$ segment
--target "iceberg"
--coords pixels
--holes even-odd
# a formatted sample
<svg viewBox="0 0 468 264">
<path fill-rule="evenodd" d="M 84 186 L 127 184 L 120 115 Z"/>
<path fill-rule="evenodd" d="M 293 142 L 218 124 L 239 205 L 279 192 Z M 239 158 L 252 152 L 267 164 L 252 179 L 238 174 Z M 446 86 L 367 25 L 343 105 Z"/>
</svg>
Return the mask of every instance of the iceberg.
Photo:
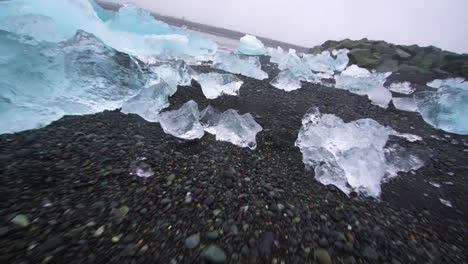
<svg viewBox="0 0 468 264">
<path fill-rule="evenodd" d="M 387 77 L 392 74 L 389 72 L 385 73 L 381 73 L 371 72 L 366 69 L 358 67 L 357 65 L 352 65 L 348 67 L 338 75 L 335 76 L 335 86 L 336 88 L 348 90 L 353 93 L 360 95 L 368 95 L 369 99 L 375 104 L 380 106 L 386 108 L 392 97 L 391 93 L 383 86 L 385 82 Z"/>
<path fill-rule="evenodd" d="M 214 99 L 222 95 L 222 94 L 238 96 L 239 94 L 239 90 L 243 83 L 243 81 L 238 78 L 234 75 L 230 74 L 223 74 L 217 73 L 211 72 L 213 73 L 206 73 L 200 74 L 194 77 L 194 78 L 200 85 L 204 94 L 207 99 Z"/>
<path fill-rule="evenodd" d="M 292 73 L 289 69 L 286 69 L 282 71 L 269 83 L 273 86 L 277 88 L 288 92 L 291 91 L 301 88 L 301 80 Z"/>
<path fill-rule="evenodd" d="M 0 117 L 3 122 L 0 128 L 0 133 L 9 133 L 22 130 L 36 128 L 47 124 L 65 115 L 80 114 L 87 114 L 119 108 L 126 101 L 140 92 L 150 80 L 158 79 L 155 75 L 143 69 L 143 65 L 129 55 L 117 51 L 106 45 L 93 35 L 79 30 L 74 37 L 66 41 L 57 43 L 49 42 L 24 42 L 24 37 L 0 30 L 0 80 L 1 108 L 6 110 L 0 112 Z"/>
<path fill-rule="evenodd" d="M 171 86 L 164 81 L 165 80 L 160 80 L 159 83 L 153 85 L 147 88 L 142 89 L 137 95 L 124 102 L 122 106 L 121 112 L 127 114 L 132 113 L 137 114 L 146 120 L 152 122 L 157 122 L 159 119 L 158 113 L 159 114 L 161 110 L 169 106 L 168 98 L 171 94 L 172 90 Z"/>
<path fill-rule="evenodd" d="M 71 38 L 79 29 L 94 34 L 107 45 L 117 50 L 133 55 L 156 55 L 165 53 L 186 54 L 193 56 L 214 54 L 217 49 L 216 43 L 198 36 L 182 29 L 175 28 L 155 19 L 146 11 L 132 4 L 126 4 L 115 13 L 102 9 L 93 1 L 83 0 L 79 1 L 73 0 L 17 0 L 13 1 L 0 2 L 0 21 L 17 20 L 22 18 L 32 19 L 28 23 L 33 24 L 34 17 L 29 15 L 47 17 L 55 23 L 56 34 L 65 38 Z M 42 40 L 49 35 L 51 27 L 40 28 L 31 34 L 33 38 L 39 36 Z M 19 34 L 29 33 L 19 27 L 13 28 L 9 27 L 8 31 Z M 48 40 L 60 41 L 61 37 L 55 37 Z"/>
<path fill-rule="evenodd" d="M 410 160 L 396 158 L 402 152 L 400 147 L 385 148 L 390 135 L 399 136 L 394 130 L 383 126 L 371 119 L 360 119 L 346 124 L 342 119 L 332 114 L 321 114 L 318 108 L 310 108 L 302 120 L 302 126 L 295 144 L 301 151 L 303 155 L 303 161 L 307 169 L 314 169 L 316 179 L 324 185 L 333 184 L 347 194 L 353 191 L 366 195 L 376 197 L 380 196 L 381 190 L 381 183 L 392 177 L 396 176 L 398 172 L 414 170 L 423 166 L 423 162 L 416 156 L 408 152 Z M 401 136 L 406 139 L 406 134 Z"/>
<path fill-rule="evenodd" d="M 422 116 L 425 122 L 426 122 L 434 127 L 441 129 L 445 131 L 457 134 L 468 135 L 468 91 L 460 88 L 452 88 L 447 86 L 443 86 L 436 91 L 427 91 L 414 94 L 414 98 L 416 102 L 418 110 Z"/>
<path fill-rule="evenodd" d="M 411 97 L 393 97 L 392 100 L 393 104 L 395 107 L 397 109 L 405 111 L 413 112 L 417 112 L 418 110 L 417 104 L 416 104 L 415 100 Z"/>
<path fill-rule="evenodd" d="M 304 54 L 303 59 L 307 64 L 311 70 L 315 72 L 319 72 L 332 73 L 336 71 L 343 71 L 347 66 L 349 62 L 349 59 L 347 55 L 349 51 L 346 49 L 342 49 L 340 50 L 333 50 L 331 55 L 329 51 L 323 51 L 322 53 L 314 55 L 310 54 Z"/>
<path fill-rule="evenodd" d="M 458 78 L 450 78 L 442 80 L 440 79 L 436 79 L 428 83 L 427 82 L 427 86 L 438 89 L 439 88 L 446 86 L 448 87 L 461 89 L 466 90 L 468 90 L 468 83 L 465 79 L 461 77 L 456 77 Z"/>
<path fill-rule="evenodd" d="M 204 134 L 204 130 L 202 126 L 199 121 L 199 112 L 197 103 L 192 100 L 190 100 L 183 105 L 177 110 L 168 111 L 160 113 L 158 118 L 161 126 L 165 133 L 172 135 L 179 138 L 190 140 L 201 138 Z"/>
<path fill-rule="evenodd" d="M 220 69 L 235 74 L 239 74 L 256 79 L 262 80 L 268 78 L 268 74 L 261 70 L 261 65 L 258 57 L 254 56 L 249 56 L 237 55 L 233 53 L 217 52 L 213 59 L 213 68 Z"/>
<path fill-rule="evenodd" d="M 262 128 L 254 119 L 251 114 L 247 113 L 239 116 L 238 111 L 231 109 L 227 110 L 221 114 L 218 114 L 211 109 L 205 110 L 202 117 L 205 121 L 206 131 L 215 135 L 217 140 L 226 141 L 241 147 L 247 147 L 253 150 L 257 147 L 256 138 L 256 134 L 262 130 Z"/>
<path fill-rule="evenodd" d="M 250 55 L 265 55 L 265 47 L 263 43 L 254 36 L 248 34 L 241 38 L 240 39 L 240 43 L 238 49 L 238 50 L 241 54 Z"/>
<path fill-rule="evenodd" d="M 389 90 L 391 90 L 391 91 L 403 94 L 412 94 L 415 90 L 415 88 L 411 86 L 411 83 L 409 82 L 400 82 L 398 83 L 393 83 L 389 86 Z"/>
</svg>

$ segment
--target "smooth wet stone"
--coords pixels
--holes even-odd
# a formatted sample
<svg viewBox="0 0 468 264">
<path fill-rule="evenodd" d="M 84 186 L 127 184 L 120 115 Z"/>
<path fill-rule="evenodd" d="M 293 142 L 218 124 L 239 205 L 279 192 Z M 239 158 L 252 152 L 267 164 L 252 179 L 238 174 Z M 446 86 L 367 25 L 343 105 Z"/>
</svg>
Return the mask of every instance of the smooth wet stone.
<svg viewBox="0 0 468 264">
<path fill-rule="evenodd" d="M 224 263 L 226 260 L 226 255 L 223 249 L 219 248 L 219 247 L 214 245 L 210 245 L 203 250 L 201 254 L 201 258 L 206 261 L 210 263 L 218 264 L 219 263 Z"/>
<path fill-rule="evenodd" d="M 194 234 L 185 239 L 185 246 L 190 249 L 192 249 L 198 246 L 200 242 L 200 237 L 198 234 Z"/>
</svg>

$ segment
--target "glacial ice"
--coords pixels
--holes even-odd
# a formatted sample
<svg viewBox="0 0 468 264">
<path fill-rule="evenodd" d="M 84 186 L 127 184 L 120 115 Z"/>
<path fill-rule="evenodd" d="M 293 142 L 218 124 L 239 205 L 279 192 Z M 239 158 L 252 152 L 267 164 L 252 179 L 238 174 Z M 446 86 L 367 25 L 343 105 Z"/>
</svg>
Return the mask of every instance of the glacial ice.
<svg viewBox="0 0 468 264">
<path fill-rule="evenodd" d="M 155 65 L 150 67 L 151 71 L 155 73 L 169 85 L 169 96 L 172 96 L 177 90 L 177 86 L 187 86 L 191 84 L 192 77 L 197 73 L 193 69 L 182 60 L 175 60 L 177 61 L 167 62 L 159 65 Z"/>
<path fill-rule="evenodd" d="M 267 73 L 261 70 L 261 65 L 258 57 L 252 56 L 237 55 L 233 53 L 217 52 L 213 59 L 213 68 L 219 69 L 236 74 L 240 74 L 249 77 L 261 80 L 268 78 Z"/>
<path fill-rule="evenodd" d="M 303 57 L 304 60 L 308 65 L 312 71 L 317 72 L 321 72 L 332 73 L 336 71 L 343 71 L 349 63 L 349 59 L 347 55 L 349 51 L 346 49 L 342 49 L 340 50 L 333 50 L 331 55 L 329 51 L 324 51 L 319 54 L 304 54 Z M 336 58 L 332 57 L 333 54 Z"/>
<path fill-rule="evenodd" d="M 204 134 L 204 130 L 202 126 L 199 121 L 199 112 L 197 103 L 191 100 L 182 105 L 178 110 L 167 111 L 159 114 L 159 122 L 165 133 L 172 135 L 179 138 L 191 140 L 201 138 Z"/>
<path fill-rule="evenodd" d="M 215 135 L 216 139 L 222 141 L 226 141 L 241 147 L 247 147 L 251 149 L 255 149 L 257 145 L 256 140 L 256 134 L 262 130 L 262 128 L 249 113 L 243 115 L 239 115 L 237 110 L 229 109 L 222 113 L 211 106 L 207 106 L 202 112 L 199 112 L 197 103 L 192 100 L 190 100 L 177 110 L 162 112 L 159 116 L 159 121 L 165 133 L 184 139 L 190 140 L 200 138 L 204 135 L 204 131 L 209 133 Z"/>
<path fill-rule="evenodd" d="M 329 114 L 321 114 L 317 108 L 312 108 L 307 112 L 302 121 L 302 125 L 296 143 L 303 155 L 303 161 L 307 168 L 315 169 L 315 178 L 324 185 L 333 184 L 348 194 L 352 191 L 375 197 L 380 196 L 382 182 L 394 176 L 400 171 L 408 171 L 416 169 L 423 165 L 422 160 L 408 152 L 405 161 L 397 156 L 402 153 L 402 148 L 394 146 L 386 148 L 386 144 L 390 135 L 394 135 L 393 130 L 383 126 L 371 119 L 362 119 L 347 123 L 335 115 Z"/>
<path fill-rule="evenodd" d="M 265 50 L 267 50 L 266 54 L 269 56 L 270 56 L 270 62 L 273 63 L 278 64 L 281 62 L 282 58 L 283 57 L 285 53 L 283 49 L 279 46 L 278 45 L 277 49 L 271 48 L 269 47 Z"/>
<path fill-rule="evenodd" d="M 418 110 L 417 104 L 413 98 L 414 97 L 393 97 L 392 100 L 393 104 L 395 107 L 397 109 L 405 111 L 413 112 L 417 112 Z"/>
<path fill-rule="evenodd" d="M 294 49 L 289 49 L 288 53 L 284 53 L 278 58 L 279 60 L 278 67 L 280 70 L 284 70 L 288 69 L 294 75 L 302 80 L 307 81 L 315 81 L 316 77 L 307 64 L 299 57 Z"/>
<path fill-rule="evenodd" d="M 239 90 L 243 83 L 244 82 L 234 75 L 230 74 L 223 74 L 211 72 L 212 73 L 205 73 L 194 76 L 194 78 L 200 85 L 204 94 L 207 99 L 215 99 L 223 94 L 236 96 L 239 95 Z"/>
<path fill-rule="evenodd" d="M 58 36 L 69 38 L 73 36 L 77 30 L 82 30 L 93 34 L 99 38 L 106 44 L 118 50 L 134 55 L 155 55 L 169 52 L 193 55 L 202 55 L 213 54 L 217 49 L 217 44 L 184 30 L 175 28 L 155 19 L 146 11 L 131 4 L 124 5 L 117 13 L 113 14 L 101 8 L 93 1 L 59 0 L 16 0 L 12 1 L 0 2 L 0 20 L 19 20 L 18 16 L 33 15 L 47 17 L 53 20 Z M 44 40 L 49 34 L 51 27 L 42 27 L 33 33 L 32 37 L 41 36 L 39 40 Z M 11 33 L 23 34 L 28 32 L 19 27 L 9 29 Z M 53 38 L 52 40 L 58 41 L 62 38 Z"/>
<path fill-rule="evenodd" d="M 461 89 L 466 90 L 468 90 L 468 81 L 465 81 L 465 79 L 461 77 L 456 77 L 458 78 L 450 78 L 442 80 L 440 79 L 436 79 L 428 83 L 427 82 L 427 86 L 438 89 L 439 88 L 446 86 L 448 87 Z"/>
<path fill-rule="evenodd" d="M 374 103 L 382 107 L 386 108 L 391 100 L 392 96 L 388 89 L 383 86 L 387 77 L 392 73 L 381 73 L 371 72 L 366 69 L 358 67 L 357 65 L 351 65 L 338 75 L 335 76 L 335 86 L 336 88 L 348 90 L 353 93 L 360 95 L 368 95 L 369 99 Z"/>
<path fill-rule="evenodd" d="M 250 113 L 239 115 L 237 110 L 229 109 L 219 115 L 213 114 L 211 116 L 212 123 L 217 124 L 213 126 L 209 125 L 208 126 L 206 131 L 215 135 L 217 140 L 226 141 L 241 147 L 247 147 L 251 149 L 255 149 L 257 145 L 256 140 L 256 134 L 262 130 L 262 128 L 254 119 Z M 205 120 L 210 120 L 207 116 L 205 111 Z"/>
<path fill-rule="evenodd" d="M 157 122 L 159 118 L 158 117 L 159 112 L 163 109 L 169 106 L 168 98 L 171 94 L 172 90 L 171 86 L 164 81 L 165 80 L 160 80 L 159 83 L 153 85 L 147 88 L 142 89 L 137 95 L 124 102 L 122 106 L 121 112 L 126 114 L 131 113 L 137 114 L 146 120 L 152 122 Z"/>
<path fill-rule="evenodd" d="M 288 92 L 291 91 L 301 88 L 301 80 L 292 73 L 289 69 L 286 69 L 282 71 L 269 83 L 273 86 L 277 88 Z"/>
<path fill-rule="evenodd" d="M 446 86 L 442 86 L 436 91 L 427 91 L 414 94 L 414 98 L 416 102 L 418 109 L 424 120 L 426 122 L 435 127 L 451 133 L 466 135 L 468 134 L 468 91 L 460 88 L 453 88 Z"/>
<path fill-rule="evenodd" d="M 412 94 L 415 90 L 415 88 L 411 86 L 411 83 L 409 82 L 400 82 L 398 83 L 393 83 L 389 86 L 389 90 L 391 90 L 391 91 L 403 94 Z"/>
<path fill-rule="evenodd" d="M 47 42 L 25 42 L 23 37 L 0 30 L 0 80 L 1 108 L 6 110 L 0 112 L 1 125 L 0 133 L 4 133 L 40 127 L 49 123 L 67 114 L 87 114 L 121 107 L 123 102 L 134 96 L 143 88 L 149 80 L 157 78 L 154 74 L 142 71 L 142 66 L 130 56 L 119 52 L 107 46 L 93 35 L 79 30 L 74 37 L 66 41 L 57 43 Z"/>
<path fill-rule="evenodd" d="M 254 36 L 248 34 L 240 38 L 240 43 L 238 49 L 238 50 L 241 54 L 250 55 L 264 55 L 265 53 L 265 47 L 263 43 Z"/>
</svg>

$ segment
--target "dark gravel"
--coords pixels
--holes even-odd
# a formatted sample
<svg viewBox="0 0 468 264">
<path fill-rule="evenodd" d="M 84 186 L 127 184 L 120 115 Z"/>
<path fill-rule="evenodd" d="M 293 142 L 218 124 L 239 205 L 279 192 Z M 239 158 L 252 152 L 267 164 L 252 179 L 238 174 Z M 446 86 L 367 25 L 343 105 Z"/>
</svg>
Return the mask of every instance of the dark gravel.
<svg viewBox="0 0 468 264">
<path fill-rule="evenodd" d="M 251 113 L 264 129 L 257 137 L 258 148 L 253 151 L 215 140 L 213 136 L 206 135 L 200 140 L 186 141 L 164 134 L 158 123 L 149 123 L 135 115 L 124 115 L 117 110 L 82 116 L 66 116 L 44 128 L 0 136 L 0 262 L 5 263 L 196 263 L 208 261 L 234 263 L 331 263 L 410 263 L 464 263 L 468 261 L 467 241 L 468 213 L 467 149 L 468 137 L 448 133 L 432 128 L 417 114 L 373 106 L 366 98 L 341 90 L 305 83 L 302 89 L 288 93 L 269 86 L 269 80 L 260 81 L 240 76 L 244 81 L 239 97 L 227 96 L 207 101 L 197 85 L 181 87 L 171 99 L 171 110 L 191 99 L 195 100 L 201 109 L 210 104 L 221 110 L 232 108 Z M 412 133 L 420 136 L 425 140 L 409 145 L 424 154 L 427 165 L 413 173 L 404 173 L 384 185 L 381 200 L 361 197 L 348 197 L 332 186 L 324 186 L 313 179 L 313 172 L 305 172 L 300 151 L 294 145 L 303 115 L 310 106 L 318 106 L 321 112 L 336 114 L 347 122 L 362 118 L 371 118 L 400 132 Z M 128 174 L 129 165 L 140 157 L 145 157 L 156 175 L 148 178 L 139 178 Z M 422 84 L 435 76 L 393 75 L 394 80 L 411 80 L 419 84 L 418 89 L 429 89 Z M 29 222 L 22 226 L 10 222 L 17 215 L 25 216 Z M 263 59 L 264 67 L 273 78 L 276 71 Z M 439 198 L 451 201 L 453 208 L 442 205 Z M 205 66 L 195 67 L 198 72 L 213 71 Z M 390 141 L 405 145 L 404 141 L 392 137 Z M 441 189 L 430 185 L 429 181 L 442 184 Z"/>
</svg>

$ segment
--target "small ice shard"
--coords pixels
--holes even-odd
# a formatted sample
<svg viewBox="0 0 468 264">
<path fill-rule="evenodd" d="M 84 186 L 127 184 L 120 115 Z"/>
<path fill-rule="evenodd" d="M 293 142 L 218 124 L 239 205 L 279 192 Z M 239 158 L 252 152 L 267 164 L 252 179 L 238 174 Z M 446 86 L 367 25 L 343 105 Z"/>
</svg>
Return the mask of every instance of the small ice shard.
<svg viewBox="0 0 468 264">
<path fill-rule="evenodd" d="M 200 85 L 204 94 L 207 99 L 214 99 L 222 95 L 222 94 L 238 96 L 239 94 L 239 90 L 243 83 L 244 82 L 234 75 L 230 74 L 223 74 L 213 72 L 209 73 L 197 74 L 194 78 Z"/>
<path fill-rule="evenodd" d="M 169 106 L 168 97 L 172 91 L 171 87 L 163 80 L 160 80 L 160 82 L 148 88 L 143 89 L 135 96 L 124 102 L 121 111 L 123 113 L 133 113 L 137 114 L 146 120 L 152 122 L 158 122 L 158 115 L 161 110 Z"/>
<path fill-rule="evenodd" d="M 403 94 L 412 94 L 415 90 L 415 88 L 411 86 L 411 83 L 409 82 L 400 82 L 398 83 L 393 83 L 389 86 L 389 90 L 391 90 L 391 91 Z"/>
<path fill-rule="evenodd" d="M 427 91 L 414 94 L 414 98 L 416 102 L 418 109 L 424 120 L 426 122 L 435 127 L 451 133 L 466 135 L 468 134 L 468 90 L 443 86 L 436 91 Z"/>
<path fill-rule="evenodd" d="M 440 202 L 444 205 L 448 207 L 452 207 L 451 208 L 453 207 L 451 202 L 447 200 L 440 198 L 439 197 Z"/>
<path fill-rule="evenodd" d="M 210 127 L 206 131 L 210 133 L 215 134 L 217 140 L 226 141 L 238 146 L 243 147 L 247 147 L 251 149 L 255 149 L 257 145 L 256 140 L 256 134 L 261 131 L 262 131 L 262 127 L 255 121 L 251 114 L 247 113 L 240 116 L 237 111 L 232 109 L 228 109 L 220 115 L 217 123 L 214 127 Z M 211 115 L 216 118 L 216 115 Z"/>
<path fill-rule="evenodd" d="M 264 55 L 265 53 L 265 47 L 263 43 L 254 36 L 248 34 L 241 38 L 240 39 L 240 43 L 238 49 L 239 52 L 246 55 Z"/>
<path fill-rule="evenodd" d="M 220 69 L 229 72 L 242 75 L 253 78 L 261 80 L 268 78 L 267 73 L 261 70 L 261 65 L 258 57 L 254 56 L 247 56 L 237 55 L 233 53 L 217 52 L 213 59 L 213 68 Z"/>
<path fill-rule="evenodd" d="M 468 90 L 468 81 L 465 81 L 465 79 L 461 77 L 457 77 L 457 78 L 440 79 L 436 79 L 428 83 L 427 82 L 427 86 L 438 89 L 439 88 L 446 86 L 453 88 L 457 88 L 465 90 Z"/>
<path fill-rule="evenodd" d="M 136 176 L 145 178 L 150 177 L 154 175 L 154 173 L 151 167 L 148 163 L 147 163 L 143 161 L 147 159 L 145 158 L 138 158 L 138 159 L 134 161 L 130 164 L 129 173 L 131 175 L 136 175 Z"/>
<path fill-rule="evenodd" d="M 430 181 L 429 180 L 429 184 L 437 188 L 440 188 L 441 186 L 441 184 Z"/>
<path fill-rule="evenodd" d="M 418 110 L 415 100 L 411 97 L 393 97 L 392 100 L 393 104 L 395 107 L 397 109 L 405 111 L 413 112 L 417 112 Z"/>
<path fill-rule="evenodd" d="M 159 114 L 159 122 L 165 133 L 172 135 L 179 138 L 190 140 L 200 138 L 204 135 L 204 130 L 202 126 L 199 121 L 200 113 L 199 112 L 197 103 L 191 100 L 182 105 L 178 110 L 167 111 Z"/>
<path fill-rule="evenodd" d="M 381 183 L 391 177 L 395 176 L 397 172 L 418 169 L 423 163 L 415 156 L 408 153 L 404 159 L 398 157 L 405 151 L 395 146 L 387 149 L 386 145 L 389 137 L 394 131 L 371 119 L 362 119 L 347 123 L 335 115 L 329 114 L 321 114 L 317 108 L 311 108 L 304 116 L 296 143 L 303 155 L 303 161 L 307 168 L 315 169 L 315 179 L 324 184 L 333 184 L 348 194 L 353 190 L 377 198 L 381 192 Z"/>
<path fill-rule="evenodd" d="M 178 60 L 173 62 L 151 67 L 151 70 L 154 72 L 168 84 L 169 84 L 170 90 L 169 96 L 172 96 L 177 90 L 177 86 L 181 85 L 182 86 L 186 86 L 191 84 L 192 77 L 195 75 L 195 71 L 188 65 L 182 60 Z"/>
<path fill-rule="evenodd" d="M 282 58 L 283 57 L 285 53 L 283 49 L 279 46 L 278 45 L 277 49 L 269 48 L 268 46 L 267 51 L 267 55 L 270 56 L 270 62 L 273 63 L 278 64 L 281 62 Z"/>
<path fill-rule="evenodd" d="M 392 95 L 390 91 L 386 88 L 382 86 L 378 86 L 378 87 L 371 89 L 368 93 L 368 97 L 373 103 L 374 104 L 379 106 L 383 108 L 387 108 L 389 103 L 392 99 Z"/>
<path fill-rule="evenodd" d="M 332 73 L 336 71 L 343 71 L 346 67 L 348 65 L 349 59 L 347 55 L 348 51 L 349 50 L 344 49 L 340 50 L 335 50 L 331 53 L 337 58 L 332 57 L 329 51 L 323 51 L 322 53 L 313 55 L 311 54 L 303 54 L 303 58 L 312 71 L 317 72 L 327 72 Z"/>
<path fill-rule="evenodd" d="M 288 92 L 291 91 L 301 88 L 301 80 L 292 73 L 289 69 L 286 69 L 282 71 L 269 83 L 273 86 L 277 88 Z"/>
<path fill-rule="evenodd" d="M 215 128 L 218 124 L 221 116 L 221 112 L 215 108 L 210 105 L 209 104 L 200 114 L 200 122 L 203 127 L 205 131 L 211 134 L 215 134 L 216 132 Z"/>
<path fill-rule="evenodd" d="M 341 74 L 335 76 L 335 86 L 336 88 L 348 90 L 353 93 L 360 95 L 368 95 L 369 99 L 379 106 L 386 108 L 391 99 L 391 93 L 382 85 L 385 83 L 386 79 L 391 73 L 381 73 L 371 72 L 366 69 L 359 67 L 355 65 L 351 65 L 344 70 Z"/>
</svg>

